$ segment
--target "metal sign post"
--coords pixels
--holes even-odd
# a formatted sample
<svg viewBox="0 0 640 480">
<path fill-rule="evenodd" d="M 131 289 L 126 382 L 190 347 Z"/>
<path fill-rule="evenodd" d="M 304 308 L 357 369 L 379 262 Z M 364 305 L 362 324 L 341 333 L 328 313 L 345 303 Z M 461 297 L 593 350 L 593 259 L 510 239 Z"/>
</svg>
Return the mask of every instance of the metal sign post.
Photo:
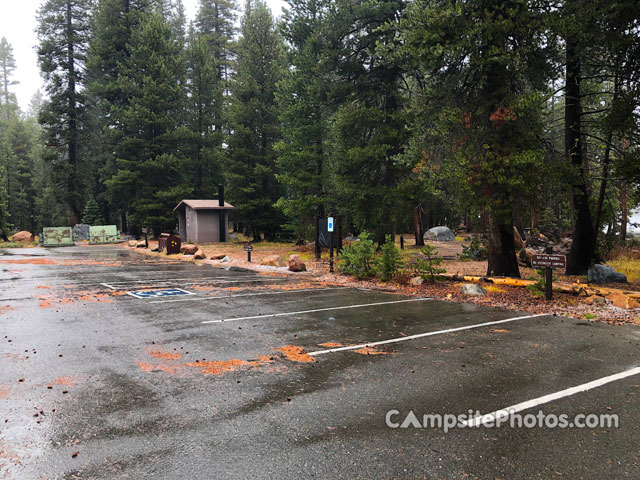
<svg viewBox="0 0 640 480">
<path fill-rule="evenodd" d="M 553 282 L 552 270 L 566 268 L 566 258 L 564 255 L 548 254 L 533 254 L 531 264 L 533 268 L 545 269 L 545 296 L 546 300 L 552 300 L 552 280 Z"/>
<path fill-rule="evenodd" d="M 334 241 L 333 243 L 334 231 L 334 218 L 332 217 L 328 217 L 327 222 L 327 229 L 329 233 L 329 238 L 330 260 L 330 273 L 334 273 L 333 251 L 333 247 Z"/>
<path fill-rule="evenodd" d="M 252 243 L 248 243 L 243 247 L 247 254 L 247 260 L 250 264 L 251 262 L 251 256 L 253 248 L 251 244 Z"/>
<path fill-rule="evenodd" d="M 142 228 L 142 233 L 144 234 L 145 244 L 145 248 L 149 248 L 148 239 L 147 234 L 148 236 L 148 231 L 149 229 L 145 227 L 146 228 Z"/>
</svg>

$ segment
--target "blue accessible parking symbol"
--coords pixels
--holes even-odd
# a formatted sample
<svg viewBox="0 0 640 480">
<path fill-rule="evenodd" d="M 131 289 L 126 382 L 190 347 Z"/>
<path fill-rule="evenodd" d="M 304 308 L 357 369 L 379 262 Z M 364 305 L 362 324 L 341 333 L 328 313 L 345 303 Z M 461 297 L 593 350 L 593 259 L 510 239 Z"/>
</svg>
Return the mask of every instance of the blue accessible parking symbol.
<svg viewBox="0 0 640 480">
<path fill-rule="evenodd" d="M 174 296 L 187 295 L 193 295 L 195 294 L 182 289 L 176 288 L 171 289 L 166 289 L 158 290 L 134 291 L 128 292 L 128 294 L 137 298 L 143 299 L 150 298 L 158 298 Z"/>
</svg>

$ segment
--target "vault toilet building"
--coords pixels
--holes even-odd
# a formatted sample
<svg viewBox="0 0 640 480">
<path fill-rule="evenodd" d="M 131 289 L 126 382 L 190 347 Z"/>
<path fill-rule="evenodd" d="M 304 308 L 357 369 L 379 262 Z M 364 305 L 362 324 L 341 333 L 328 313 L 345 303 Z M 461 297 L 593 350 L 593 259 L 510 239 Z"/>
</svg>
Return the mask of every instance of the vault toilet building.
<svg viewBox="0 0 640 480">
<path fill-rule="evenodd" d="M 224 201 L 224 189 L 222 185 L 219 186 L 219 196 L 218 200 L 182 200 L 173 210 L 178 212 L 180 237 L 184 243 L 200 243 L 223 242 L 227 241 L 228 223 L 228 211 L 232 210 L 234 207 Z"/>
</svg>

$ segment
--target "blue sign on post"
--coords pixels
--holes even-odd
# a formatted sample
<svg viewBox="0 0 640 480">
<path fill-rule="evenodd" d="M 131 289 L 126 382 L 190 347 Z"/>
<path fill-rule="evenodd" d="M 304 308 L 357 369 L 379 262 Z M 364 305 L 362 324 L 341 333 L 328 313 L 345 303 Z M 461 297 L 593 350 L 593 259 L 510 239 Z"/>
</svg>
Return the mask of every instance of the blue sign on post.
<svg viewBox="0 0 640 480">
<path fill-rule="evenodd" d="M 158 298 L 174 296 L 187 295 L 193 295 L 195 294 L 182 289 L 176 288 L 171 289 L 166 289 L 150 291 L 134 291 L 128 292 L 128 294 L 135 297 L 140 299 L 153 298 Z"/>
<path fill-rule="evenodd" d="M 329 232 L 333 232 L 334 230 L 334 218 L 332 217 L 328 217 L 327 226 L 328 233 Z"/>
</svg>

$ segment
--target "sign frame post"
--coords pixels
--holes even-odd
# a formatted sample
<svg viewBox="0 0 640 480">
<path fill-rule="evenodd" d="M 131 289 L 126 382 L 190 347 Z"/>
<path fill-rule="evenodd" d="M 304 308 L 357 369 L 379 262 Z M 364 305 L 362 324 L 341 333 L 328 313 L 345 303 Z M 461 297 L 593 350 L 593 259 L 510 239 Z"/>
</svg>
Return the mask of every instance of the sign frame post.
<svg viewBox="0 0 640 480">
<path fill-rule="evenodd" d="M 549 253 L 537 254 L 532 255 L 531 264 L 532 268 L 544 269 L 545 273 L 545 298 L 547 301 L 552 300 L 553 292 L 552 284 L 553 280 L 553 269 L 557 269 L 566 268 L 566 257 L 567 256 Z"/>
<path fill-rule="evenodd" d="M 247 253 L 247 260 L 250 264 L 251 262 L 251 258 L 253 247 L 249 241 L 243 248 Z"/>
<path fill-rule="evenodd" d="M 330 273 L 334 273 L 334 267 L 333 254 L 334 246 L 333 248 L 334 243 L 333 239 L 334 235 L 334 217 L 328 217 L 327 222 L 327 229 L 329 233 L 329 244 L 330 256 L 329 254 L 330 260 Z"/>
</svg>

